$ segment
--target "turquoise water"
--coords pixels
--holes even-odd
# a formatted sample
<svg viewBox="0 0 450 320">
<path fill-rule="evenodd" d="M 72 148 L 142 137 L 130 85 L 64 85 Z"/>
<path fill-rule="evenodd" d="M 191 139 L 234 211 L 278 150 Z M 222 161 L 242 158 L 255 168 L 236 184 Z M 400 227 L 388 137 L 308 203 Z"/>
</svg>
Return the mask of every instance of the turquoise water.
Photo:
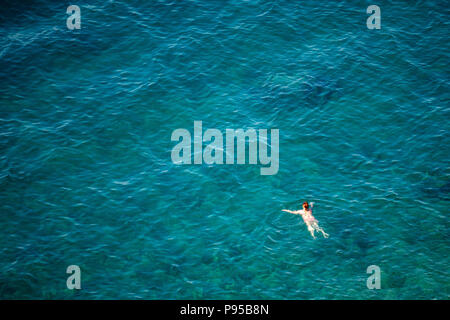
<svg viewBox="0 0 450 320">
<path fill-rule="evenodd" d="M 449 144 L 449 10 L 447 1 L 380 1 L 382 30 L 368 30 L 366 8 L 373 2 L 357 1 L 76 1 L 81 9 L 81 30 L 69 31 L 66 26 L 66 3 L 33 1 L 1 7 L 0 24 L 0 299 L 448 299 L 450 294 L 449 267 Z M 173 165 L 171 133 L 179 127 L 193 131 L 194 120 L 203 121 L 203 129 L 276 128 L 280 130 L 279 174 L 262 177 L 259 165 Z M 305 200 L 315 202 L 315 216 L 330 237 L 312 239 L 300 217 L 281 212 L 284 208 L 294 210 Z M 66 267 L 73 264 L 81 266 L 81 290 L 66 289 Z M 381 290 L 369 290 L 366 286 L 368 265 L 381 267 Z"/>
</svg>

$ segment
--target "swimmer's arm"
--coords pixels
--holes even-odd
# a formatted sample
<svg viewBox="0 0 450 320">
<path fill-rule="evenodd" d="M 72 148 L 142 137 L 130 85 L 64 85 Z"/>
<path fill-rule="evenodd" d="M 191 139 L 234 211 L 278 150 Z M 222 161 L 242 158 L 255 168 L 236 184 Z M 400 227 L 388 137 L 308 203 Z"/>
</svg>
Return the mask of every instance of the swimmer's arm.
<svg viewBox="0 0 450 320">
<path fill-rule="evenodd" d="M 300 214 L 300 212 L 303 212 L 301 210 L 297 211 L 293 211 L 284 209 L 282 211 L 294 214 Z"/>
</svg>

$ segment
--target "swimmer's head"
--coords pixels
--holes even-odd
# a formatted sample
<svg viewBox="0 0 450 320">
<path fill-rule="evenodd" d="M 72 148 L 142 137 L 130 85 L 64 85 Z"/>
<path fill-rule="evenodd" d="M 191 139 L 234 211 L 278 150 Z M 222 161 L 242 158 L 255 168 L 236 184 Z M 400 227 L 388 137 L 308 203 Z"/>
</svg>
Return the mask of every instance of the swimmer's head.
<svg viewBox="0 0 450 320">
<path fill-rule="evenodd" d="M 302 205 L 305 210 L 308 210 L 309 209 L 309 205 L 308 202 L 304 201 L 306 202 L 303 202 L 303 205 Z"/>
</svg>

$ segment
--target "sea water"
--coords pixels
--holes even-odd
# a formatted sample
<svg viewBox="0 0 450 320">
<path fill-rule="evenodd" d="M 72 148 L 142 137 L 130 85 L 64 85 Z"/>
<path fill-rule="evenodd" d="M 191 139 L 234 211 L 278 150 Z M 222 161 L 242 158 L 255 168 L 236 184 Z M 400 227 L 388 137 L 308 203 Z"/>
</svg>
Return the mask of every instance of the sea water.
<svg viewBox="0 0 450 320">
<path fill-rule="evenodd" d="M 71 3 L 80 7 L 81 29 L 67 29 L 67 3 L 53 1 L 19 2 L 0 8 L 0 299 L 449 299 L 449 144 L 449 13 L 447 1 L 221 1 L 77 1 Z M 260 175 L 259 165 L 178 165 L 171 162 L 172 132 L 178 128 L 192 128 L 194 121 L 202 121 L 204 129 L 279 129 L 279 171 L 274 175 Z M 313 240 L 300 217 L 280 210 L 298 210 L 303 201 L 315 201 L 314 216 L 330 237 Z M 374 3 L 381 8 L 381 29 L 368 30 L 366 8 Z M 367 268 L 373 264 L 381 268 L 381 289 L 367 289 Z M 69 265 L 80 266 L 81 290 L 69 290 L 66 285 Z"/>
</svg>

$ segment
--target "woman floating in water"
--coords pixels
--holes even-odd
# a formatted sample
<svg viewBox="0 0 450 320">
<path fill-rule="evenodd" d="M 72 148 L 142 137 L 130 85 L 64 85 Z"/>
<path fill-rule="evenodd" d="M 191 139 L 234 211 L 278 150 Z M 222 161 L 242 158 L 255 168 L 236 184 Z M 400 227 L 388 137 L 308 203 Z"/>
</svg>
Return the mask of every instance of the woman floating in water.
<svg viewBox="0 0 450 320">
<path fill-rule="evenodd" d="M 311 203 L 311 208 L 309 205 L 306 201 L 303 204 L 303 209 L 301 210 L 293 211 L 284 209 L 281 211 L 283 211 L 294 214 L 299 214 L 301 215 L 311 234 L 314 239 L 316 239 L 314 232 L 315 231 L 321 232 L 325 238 L 328 238 L 329 234 L 325 233 L 323 229 L 319 227 L 318 222 L 314 217 L 313 218 L 312 211 L 313 203 Z"/>
</svg>

